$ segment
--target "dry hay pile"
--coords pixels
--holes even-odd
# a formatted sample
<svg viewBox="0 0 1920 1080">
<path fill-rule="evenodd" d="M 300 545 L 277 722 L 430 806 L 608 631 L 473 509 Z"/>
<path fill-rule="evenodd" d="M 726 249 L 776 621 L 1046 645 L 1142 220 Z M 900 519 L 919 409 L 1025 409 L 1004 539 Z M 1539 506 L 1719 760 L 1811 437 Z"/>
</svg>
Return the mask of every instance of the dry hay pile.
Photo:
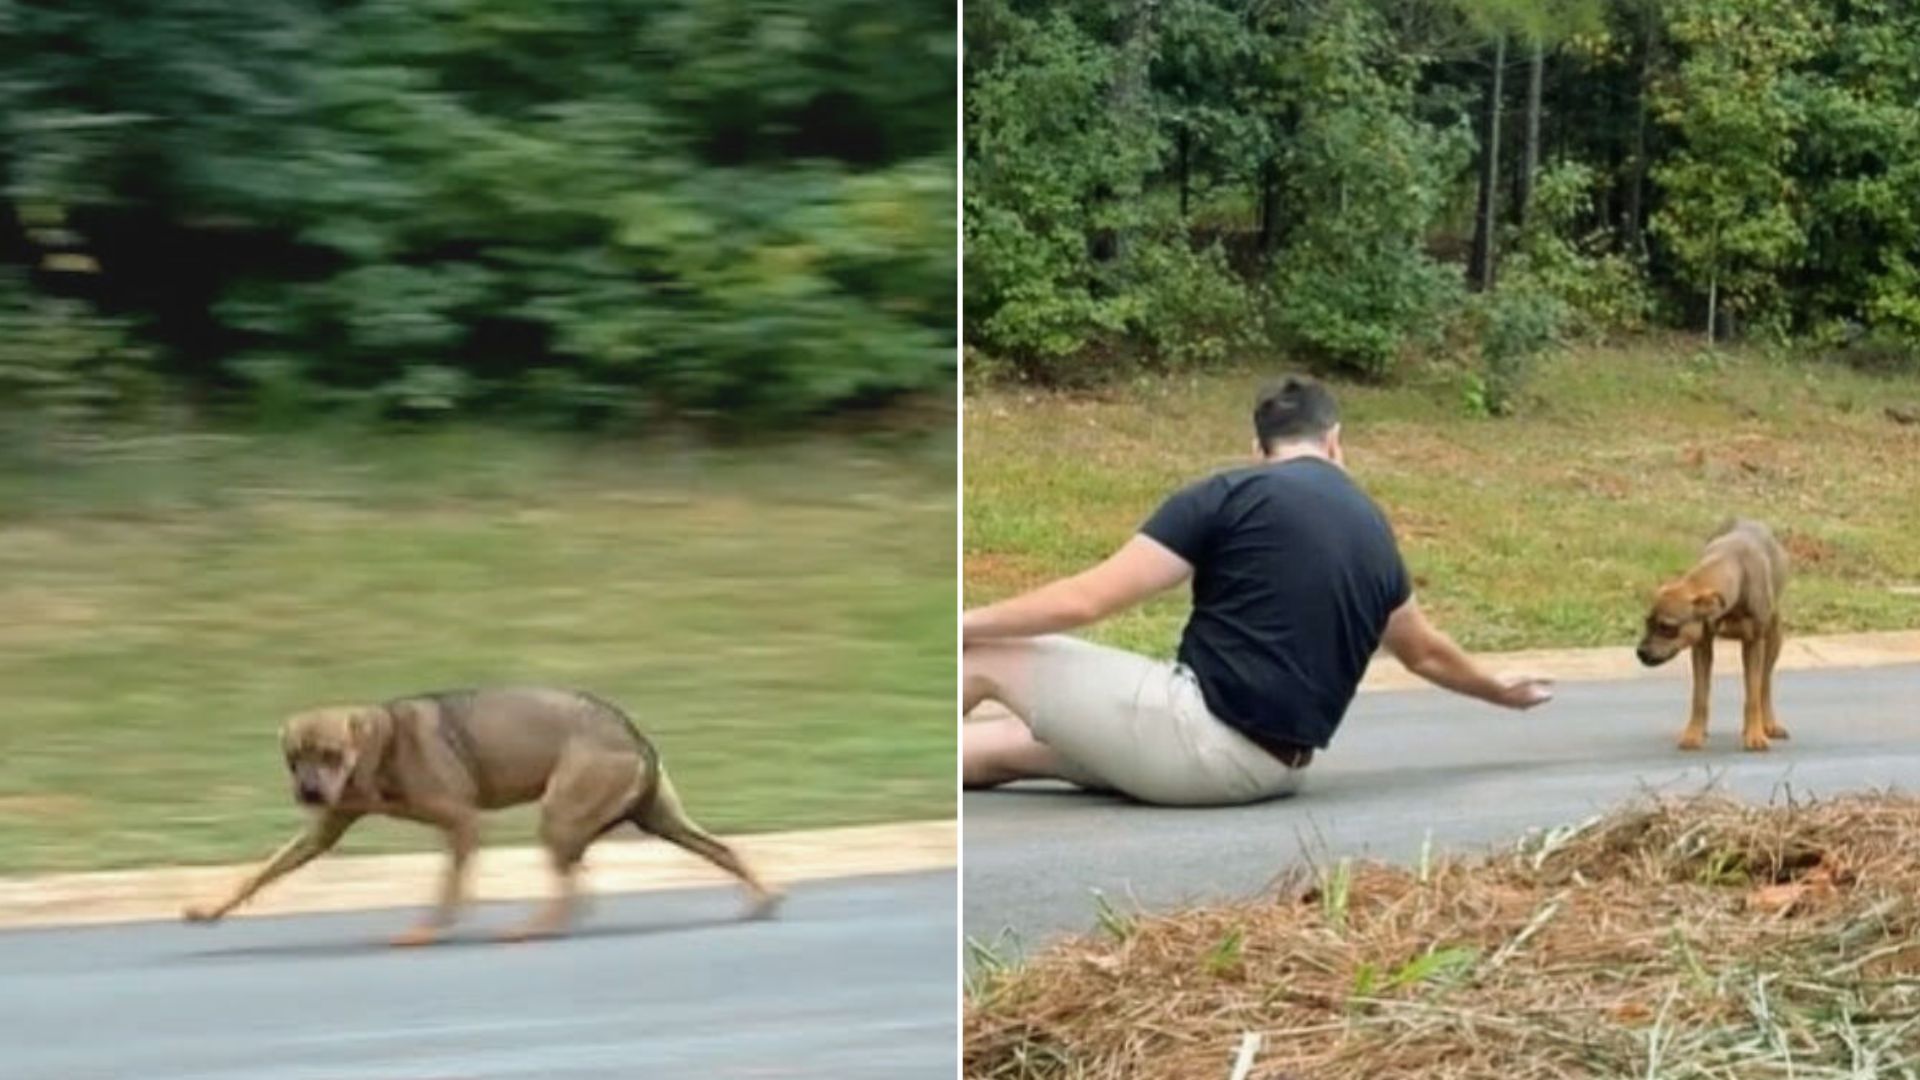
<svg viewBox="0 0 1920 1080">
<path fill-rule="evenodd" d="M 1868 797 L 1767 809 L 1706 797 L 1648 803 L 1578 827 L 1533 836 L 1509 853 L 1411 868 L 1345 863 L 1301 874 L 1268 900 L 1147 919 L 1102 912 L 1103 932 L 1053 948 L 1018 968 L 976 963 L 965 1017 L 965 1070 L 969 1078 L 1202 1078 L 1216 1080 L 1343 1080 L 1353 1078 L 1920 1078 L 1920 798 Z"/>
</svg>

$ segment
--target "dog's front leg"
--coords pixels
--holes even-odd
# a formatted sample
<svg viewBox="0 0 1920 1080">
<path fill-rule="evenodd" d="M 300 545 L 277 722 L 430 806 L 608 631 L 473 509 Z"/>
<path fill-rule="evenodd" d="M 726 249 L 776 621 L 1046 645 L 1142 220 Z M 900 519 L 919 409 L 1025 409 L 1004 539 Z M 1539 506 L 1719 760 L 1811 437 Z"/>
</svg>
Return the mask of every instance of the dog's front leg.
<svg viewBox="0 0 1920 1080">
<path fill-rule="evenodd" d="M 1769 624 L 1766 636 L 1766 649 L 1763 673 L 1763 701 L 1765 732 L 1769 739 L 1789 739 L 1789 732 L 1779 723 L 1774 704 L 1774 675 L 1783 646 L 1784 634 L 1777 614 Z"/>
<path fill-rule="evenodd" d="M 423 921 L 393 938 L 393 944 L 401 946 L 425 945 L 436 941 L 455 921 L 464 897 L 467 873 L 471 858 L 478 845 L 478 825 L 475 813 L 466 807 L 447 807 L 434 813 L 431 820 L 442 828 L 446 837 L 449 855 L 435 907 Z"/>
<path fill-rule="evenodd" d="M 1709 702 L 1714 654 L 1712 637 L 1706 636 L 1692 647 L 1693 686 L 1689 718 L 1678 745 L 1681 750 L 1696 750 L 1704 747 L 1709 715 Z"/>
<path fill-rule="evenodd" d="M 340 811 L 328 811 L 317 816 L 307 829 L 286 843 L 267 863 L 241 883 L 227 899 L 215 905 L 192 905 L 185 910 L 184 917 L 191 922 L 210 922 L 218 920 L 250 898 L 266 885 L 298 868 L 333 847 L 357 818 L 357 814 Z"/>
<path fill-rule="evenodd" d="M 1770 749 L 1766 728 L 1765 693 L 1766 654 L 1768 647 L 1764 632 L 1750 635 L 1741 640 L 1745 699 L 1743 705 L 1743 747 L 1750 751 L 1764 751 Z"/>
</svg>

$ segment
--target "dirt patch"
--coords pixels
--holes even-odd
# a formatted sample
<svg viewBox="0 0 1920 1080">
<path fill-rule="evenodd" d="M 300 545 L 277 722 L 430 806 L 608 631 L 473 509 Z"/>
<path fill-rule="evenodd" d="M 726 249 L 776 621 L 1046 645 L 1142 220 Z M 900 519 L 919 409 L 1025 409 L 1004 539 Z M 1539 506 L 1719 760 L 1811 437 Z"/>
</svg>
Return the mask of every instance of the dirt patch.
<svg viewBox="0 0 1920 1080">
<path fill-rule="evenodd" d="M 1414 868 L 1348 862 L 1298 874 L 1268 900 L 1149 919 L 1106 912 L 1102 934 L 1058 946 L 1022 967 L 979 975 L 965 1013 L 965 1072 L 970 1078 L 1220 1078 L 1249 1044 L 1258 1048 L 1247 1076 L 1315 1080 L 1665 1076 L 1910 1075 L 1920 1060 L 1920 798 L 1871 797 L 1764 808 L 1712 797 L 1642 804 L 1580 826 L 1535 835 L 1511 852 Z"/>
<path fill-rule="evenodd" d="M 101 610 L 98 604 L 67 592 L 35 587 L 22 587 L 0 592 L 0 643 L 23 646 L 70 641 L 80 636 L 100 622 Z"/>
<path fill-rule="evenodd" d="M 1443 514 L 1429 510 L 1397 505 L 1388 505 L 1387 509 L 1395 534 L 1404 541 L 1425 541 L 1445 537 L 1452 526 L 1450 521 Z"/>
<path fill-rule="evenodd" d="M 91 804 L 88 800 L 75 796 L 51 794 L 27 794 L 0 797 L 0 822 L 44 823 L 72 817 L 87 812 Z"/>
<path fill-rule="evenodd" d="M 1692 443 L 1681 450 L 1680 459 L 1684 466 L 1710 479 L 1731 479 L 1743 476 L 1789 479 L 1800 473 L 1802 452 L 1787 440 L 1758 434 L 1741 434 L 1705 443 Z"/>
<path fill-rule="evenodd" d="M 1035 559 L 999 552 L 969 553 L 964 559 L 966 581 L 970 587 L 986 592 L 1009 591 L 1030 585 L 1040 580 L 1045 572 Z"/>
<path fill-rule="evenodd" d="M 1795 566 L 1816 566 L 1830 561 L 1837 553 L 1836 546 L 1810 534 L 1790 529 L 1779 538 Z"/>
<path fill-rule="evenodd" d="M 1613 474 L 1593 472 L 1589 471 L 1580 476 L 1578 482 L 1581 490 L 1589 494 L 1612 501 L 1625 500 L 1632 492 L 1631 485 L 1627 479 Z"/>
<path fill-rule="evenodd" d="M 1441 434 L 1402 424 L 1384 424 L 1369 434 L 1355 454 L 1359 461 L 1358 467 L 1364 471 L 1412 474 L 1471 475 L 1473 470 L 1487 467 L 1485 457 L 1460 442 Z"/>
</svg>

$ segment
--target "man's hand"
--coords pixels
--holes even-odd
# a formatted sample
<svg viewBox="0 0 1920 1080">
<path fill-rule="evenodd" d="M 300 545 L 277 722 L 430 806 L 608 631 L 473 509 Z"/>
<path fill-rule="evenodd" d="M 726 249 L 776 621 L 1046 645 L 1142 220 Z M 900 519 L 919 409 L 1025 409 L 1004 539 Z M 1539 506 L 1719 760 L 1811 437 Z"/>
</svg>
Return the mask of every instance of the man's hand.
<svg viewBox="0 0 1920 1080">
<path fill-rule="evenodd" d="M 1504 691 L 1498 704 L 1510 708 L 1523 711 L 1553 700 L 1553 680 L 1547 677 L 1524 675 L 1522 676 L 1502 676 Z"/>
<path fill-rule="evenodd" d="M 962 643 L 969 644 L 988 640 L 1030 637 L 1061 632 L 1096 622 L 1186 580 L 1192 573 L 1191 565 L 1156 540 L 1138 534 L 1113 555 L 1091 569 L 1002 602 L 962 614 Z"/>
<path fill-rule="evenodd" d="M 1531 676 L 1496 677 L 1482 670 L 1465 651 L 1429 622 L 1415 599 L 1410 597 L 1391 617 L 1381 643 L 1412 673 L 1445 689 L 1508 708 L 1526 710 L 1552 700 L 1551 680 Z"/>
</svg>

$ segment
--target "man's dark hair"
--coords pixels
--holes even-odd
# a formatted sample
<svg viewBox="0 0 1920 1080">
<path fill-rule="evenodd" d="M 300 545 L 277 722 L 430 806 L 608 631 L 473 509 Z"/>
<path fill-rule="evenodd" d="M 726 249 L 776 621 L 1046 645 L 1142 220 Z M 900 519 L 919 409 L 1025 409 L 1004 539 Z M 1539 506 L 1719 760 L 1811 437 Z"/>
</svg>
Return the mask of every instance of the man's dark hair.
<svg viewBox="0 0 1920 1080">
<path fill-rule="evenodd" d="M 1339 423 L 1338 407 L 1332 394 L 1322 383 L 1309 377 L 1292 375 L 1267 385 L 1259 394 L 1253 412 L 1254 428 L 1263 453 L 1270 453 L 1275 445 L 1323 436 Z"/>
</svg>

